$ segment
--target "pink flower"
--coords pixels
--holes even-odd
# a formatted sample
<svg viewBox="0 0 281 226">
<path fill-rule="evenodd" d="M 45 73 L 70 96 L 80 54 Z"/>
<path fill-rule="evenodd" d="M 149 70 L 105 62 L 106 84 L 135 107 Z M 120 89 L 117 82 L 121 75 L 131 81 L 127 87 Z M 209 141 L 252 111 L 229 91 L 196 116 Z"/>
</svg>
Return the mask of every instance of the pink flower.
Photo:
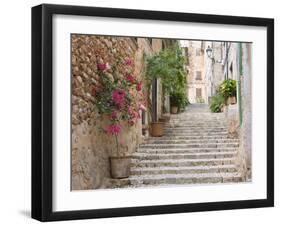
<svg viewBox="0 0 281 226">
<path fill-rule="evenodd" d="M 128 123 L 131 127 L 132 126 L 136 123 L 132 120 L 129 120 Z"/>
<path fill-rule="evenodd" d="M 114 90 L 112 93 L 112 99 L 115 105 L 119 106 L 119 107 L 124 104 L 125 98 L 126 95 L 124 90 L 118 89 L 120 90 Z"/>
<path fill-rule="evenodd" d="M 117 112 L 115 111 L 113 111 L 111 115 L 111 119 L 113 120 L 117 119 Z"/>
<path fill-rule="evenodd" d="M 139 91 L 143 90 L 142 89 L 142 83 L 140 82 L 138 82 L 136 86 L 136 90 Z"/>
<path fill-rule="evenodd" d="M 125 61 L 125 65 L 129 65 L 128 66 L 132 65 L 132 60 L 130 59 L 126 59 Z"/>
<path fill-rule="evenodd" d="M 128 106 L 128 113 L 129 115 L 133 114 L 133 112 L 131 106 Z"/>
<path fill-rule="evenodd" d="M 131 75 L 127 75 L 126 78 L 128 82 L 134 83 L 135 81 L 134 77 Z"/>
<path fill-rule="evenodd" d="M 108 135 L 117 135 L 119 134 L 121 130 L 121 126 L 119 125 L 114 124 L 110 125 L 107 129 L 106 127 L 106 130 L 105 130 Z"/>
<path fill-rule="evenodd" d="M 104 64 L 98 63 L 97 65 L 97 69 L 100 71 L 104 71 L 106 68 L 107 67 L 106 64 Z"/>
</svg>

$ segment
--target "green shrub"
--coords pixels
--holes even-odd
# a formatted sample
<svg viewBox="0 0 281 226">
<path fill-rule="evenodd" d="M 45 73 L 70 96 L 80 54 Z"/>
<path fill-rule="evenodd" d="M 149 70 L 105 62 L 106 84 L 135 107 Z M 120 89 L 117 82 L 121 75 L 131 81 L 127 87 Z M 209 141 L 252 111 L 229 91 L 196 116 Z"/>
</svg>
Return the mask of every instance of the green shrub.
<svg viewBox="0 0 281 226">
<path fill-rule="evenodd" d="M 225 100 L 223 96 L 219 94 L 216 94 L 218 95 L 212 97 L 210 103 L 210 105 L 209 106 L 211 111 L 214 112 L 221 112 L 222 107 L 224 106 Z"/>
<path fill-rule="evenodd" d="M 231 79 L 228 79 L 224 81 L 219 85 L 218 89 L 218 93 L 225 98 L 225 101 L 228 97 L 235 96 L 236 96 L 236 81 Z"/>
<path fill-rule="evenodd" d="M 170 102 L 171 106 L 176 106 L 180 109 L 184 109 L 188 104 L 189 103 L 185 92 L 175 92 L 170 94 Z"/>
</svg>

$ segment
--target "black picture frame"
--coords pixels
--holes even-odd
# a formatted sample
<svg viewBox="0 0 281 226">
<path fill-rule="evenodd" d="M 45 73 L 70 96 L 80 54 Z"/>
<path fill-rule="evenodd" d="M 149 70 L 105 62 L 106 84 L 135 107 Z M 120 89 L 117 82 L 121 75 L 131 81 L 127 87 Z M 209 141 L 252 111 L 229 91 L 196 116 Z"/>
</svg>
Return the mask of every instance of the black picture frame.
<svg viewBox="0 0 281 226">
<path fill-rule="evenodd" d="M 110 8 L 57 5 L 43 4 L 32 8 L 32 218 L 42 221 L 52 221 L 82 219 L 116 217 L 189 212 L 219 210 L 240 209 L 247 208 L 270 207 L 274 206 L 274 20 L 266 18 L 243 17 L 214 15 L 195 14 L 171 12 L 151 11 Z M 174 204 L 168 205 L 102 209 L 84 210 L 79 210 L 56 212 L 52 210 L 52 131 L 52 99 L 53 97 L 52 88 L 52 20 L 54 14 L 106 17 L 117 18 L 139 19 L 204 23 L 231 25 L 244 25 L 251 26 L 266 27 L 267 31 L 267 143 L 267 199 L 216 202 L 187 204 Z"/>
</svg>

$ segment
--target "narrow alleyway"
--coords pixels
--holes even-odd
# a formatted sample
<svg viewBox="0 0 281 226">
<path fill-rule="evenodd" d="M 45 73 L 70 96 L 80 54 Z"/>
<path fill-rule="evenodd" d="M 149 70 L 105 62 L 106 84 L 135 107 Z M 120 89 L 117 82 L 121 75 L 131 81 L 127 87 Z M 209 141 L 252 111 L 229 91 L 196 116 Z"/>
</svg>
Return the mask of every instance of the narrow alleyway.
<svg viewBox="0 0 281 226">
<path fill-rule="evenodd" d="M 239 143 L 237 139 L 229 139 L 227 136 L 227 130 L 223 113 L 210 113 L 207 105 L 203 104 L 193 104 L 188 106 L 186 112 L 175 115 L 172 115 L 170 121 L 165 127 L 165 135 L 159 138 L 151 137 L 147 139 L 145 143 L 141 145 L 133 157 L 131 171 L 131 175 L 128 179 L 124 179 L 122 184 L 136 187 L 150 185 L 181 184 L 210 183 L 239 182 L 241 178 L 235 165 L 236 156 Z"/>
</svg>

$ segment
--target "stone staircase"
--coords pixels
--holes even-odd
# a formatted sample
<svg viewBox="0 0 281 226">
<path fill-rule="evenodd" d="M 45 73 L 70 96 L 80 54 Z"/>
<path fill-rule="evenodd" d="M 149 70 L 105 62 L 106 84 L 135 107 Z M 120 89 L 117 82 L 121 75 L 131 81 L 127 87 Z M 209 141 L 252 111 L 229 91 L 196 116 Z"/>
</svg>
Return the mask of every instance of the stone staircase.
<svg viewBox="0 0 281 226">
<path fill-rule="evenodd" d="M 236 162 L 239 140 L 228 138 L 227 130 L 223 113 L 210 113 L 207 105 L 201 104 L 188 105 L 186 112 L 175 115 L 171 115 L 171 121 L 165 125 L 165 135 L 159 138 L 151 137 L 146 139 L 133 156 L 131 170 L 131 176 L 120 181 L 123 186 L 133 186 L 131 187 L 164 185 L 173 184 L 191 184 L 237 182 L 243 181 L 237 169 Z"/>
</svg>

